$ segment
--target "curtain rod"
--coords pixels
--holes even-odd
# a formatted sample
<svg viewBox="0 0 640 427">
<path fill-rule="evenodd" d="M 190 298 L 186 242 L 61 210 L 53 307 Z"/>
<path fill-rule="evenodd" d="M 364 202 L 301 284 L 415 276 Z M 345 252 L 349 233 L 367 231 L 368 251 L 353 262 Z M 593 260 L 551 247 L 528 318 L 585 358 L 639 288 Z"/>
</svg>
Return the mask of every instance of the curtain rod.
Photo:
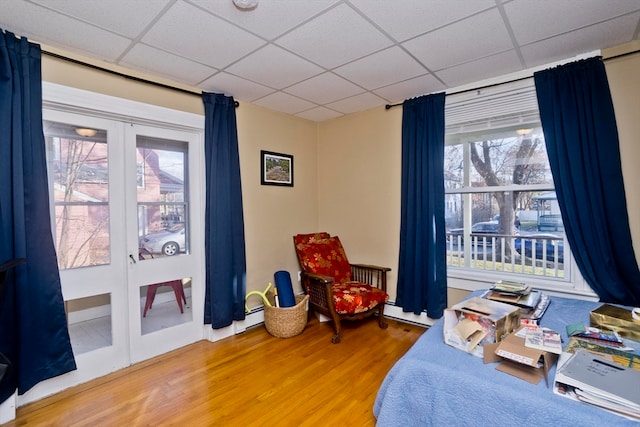
<svg viewBox="0 0 640 427">
<path fill-rule="evenodd" d="M 507 81 L 499 83 L 490 84 L 460 91 L 448 93 L 447 96 L 455 95 L 464 93 L 471 92 L 494 87 L 502 85 L 516 82 L 532 78 L 532 76 L 528 76 Z M 637 49 L 632 51 L 608 57 L 602 60 L 605 62 L 609 60 L 615 59 L 638 53 L 640 49 Z M 403 105 L 402 101 L 401 103 L 391 104 L 386 104 L 384 109 L 388 110 L 394 107 Z"/>
<path fill-rule="evenodd" d="M 42 50 L 42 53 L 49 56 L 93 69 L 111 74 L 131 80 L 148 84 L 172 90 L 191 95 L 201 96 L 202 94 L 197 92 L 162 83 L 138 77 L 133 76 L 113 70 L 88 63 L 82 61 L 58 54 L 44 50 Z M 239 102 L 234 99 L 234 104 L 236 108 L 239 107 Z"/>
</svg>

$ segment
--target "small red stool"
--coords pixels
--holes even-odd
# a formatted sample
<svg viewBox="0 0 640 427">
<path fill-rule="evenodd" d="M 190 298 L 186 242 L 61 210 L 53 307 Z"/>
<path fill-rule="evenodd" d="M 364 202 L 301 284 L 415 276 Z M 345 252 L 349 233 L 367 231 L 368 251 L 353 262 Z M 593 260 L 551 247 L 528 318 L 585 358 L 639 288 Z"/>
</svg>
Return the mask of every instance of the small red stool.
<svg viewBox="0 0 640 427">
<path fill-rule="evenodd" d="M 181 279 L 171 281 L 153 284 L 147 286 L 147 292 L 145 305 L 143 313 L 143 317 L 146 317 L 147 312 L 152 306 L 158 288 L 162 286 L 167 286 L 172 287 L 181 313 L 183 313 L 183 301 L 185 305 L 187 303 Z"/>
</svg>

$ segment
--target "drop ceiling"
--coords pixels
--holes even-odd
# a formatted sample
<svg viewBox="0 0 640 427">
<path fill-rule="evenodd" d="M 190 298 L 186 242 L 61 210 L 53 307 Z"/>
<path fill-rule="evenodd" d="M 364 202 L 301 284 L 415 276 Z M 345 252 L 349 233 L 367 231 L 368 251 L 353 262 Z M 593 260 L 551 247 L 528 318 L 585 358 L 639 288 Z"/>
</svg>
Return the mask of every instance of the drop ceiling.
<svg viewBox="0 0 640 427">
<path fill-rule="evenodd" d="M 149 74 L 200 90 L 231 95 L 236 99 L 318 122 L 425 94 L 441 91 L 547 64 L 640 39 L 640 0 L 260 0 L 256 9 L 241 11 L 229 0 L 0 0 L 0 28 L 38 43 Z"/>
</svg>

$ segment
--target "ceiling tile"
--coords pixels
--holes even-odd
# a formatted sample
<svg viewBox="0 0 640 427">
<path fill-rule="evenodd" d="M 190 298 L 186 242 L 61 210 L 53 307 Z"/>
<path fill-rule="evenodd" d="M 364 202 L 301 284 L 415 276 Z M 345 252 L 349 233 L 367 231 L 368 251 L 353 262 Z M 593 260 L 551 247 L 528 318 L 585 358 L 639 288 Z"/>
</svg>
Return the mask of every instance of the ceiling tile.
<svg viewBox="0 0 640 427">
<path fill-rule="evenodd" d="M 303 1 L 261 1 L 253 11 L 243 11 L 235 7 L 231 1 L 191 0 L 191 2 L 248 30 L 268 40 L 272 40 L 304 22 L 340 0 L 325 0 Z"/>
<path fill-rule="evenodd" d="M 223 93 L 234 97 L 235 99 L 250 102 L 274 92 L 274 90 L 230 74 L 221 72 L 199 84 L 207 92 Z"/>
<path fill-rule="evenodd" d="M 351 0 L 352 4 L 359 9 L 377 24 L 384 31 L 397 41 L 403 41 L 482 11 L 496 6 L 495 0 L 476 0 L 471 2 L 444 0 L 396 0 L 387 2 L 366 0 Z"/>
<path fill-rule="evenodd" d="M 295 115 L 309 120 L 320 122 L 325 120 L 332 119 L 338 117 L 345 115 L 344 114 L 334 111 L 324 107 L 319 107 L 299 113 Z"/>
<path fill-rule="evenodd" d="M 640 7 L 640 0 L 569 0 L 545 2 L 544 7 L 540 7 L 540 3 L 527 0 L 515 0 L 504 5 L 507 17 L 513 29 L 514 34 L 519 44 L 526 44 L 565 33 L 571 30 L 578 29 L 584 26 L 616 17 L 629 12 L 637 11 Z"/>
<path fill-rule="evenodd" d="M 498 76 L 518 71 L 522 69 L 522 65 L 518 56 L 514 50 L 501 53 L 442 70 L 436 73 L 439 78 L 449 87 L 455 87 L 494 76 Z"/>
<path fill-rule="evenodd" d="M 349 114 L 387 104 L 385 100 L 371 93 L 368 92 L 328 104 L 327 107 L 334 109 L 345 114 Z"/>
<path fill-rule="evenodd" d="M 276 92 L 253 102 L 257 105 L 276 110 L 285 112 L 290 114 L 294 114 L 316 107 L 316 105 L 304 100 L 282 92 Z"/>
<path fill-rule="evenodd" d="M 63 15 L 55 13 L 36 5 L 18 0 L 3 1 L 0 17 L 2 23 L 1 27 L 5 30 L 13 32 L 18 36 L 28 37 L 30 41 L 47 44 L 53 46 L 62 46 L 70 51 L 83 54 L 90 57 L 112 62 L 119 57 L 130 44 L 131 40 Z"/>
<path fill-rule="evenodd" d="M 147 33 L 141 40 L 145 43 L 168 51 L 180 56 L 220 69 L 241 58 L 264 44 L 263 40 L 191 5 L 183 2 L 176 2 Z"/>
<path fill-rule="evenodd" d="M 177 81 L 191 85 L 195 85 L 218 71 L 216 69 L 199 64 L 168 53 L 143 44 L 136 44 L 124 57 L 119 64 L 130 68 L 140 70 L 148 73 L 160 75 L 171 79 Z"/>
<path fill-rule="evenodd" d="M 167 0 L 146 1 L 114 0 L 105 1 L 89 0 L 80 1 L 76 0 L 32 0 L 33 2 L 103 28 L 132 39 L 138 37 L 143 29 L 147 27 L 166 6 L 171 1 Z"/>
<path fill-rule="evenodd" d="M 404 51 L 398 47 L 392 47 L 382 51 L 335 69 L 334 72 L 342 76 L 351 81 L 356 81 L 360 85 L 368 89 L 374 89 L 421 75 L 428 71 Z"/>
<path fill-rule="evenodd" d="M 227 71 L 236 75 L 247 78 L 253 81 L 273 88 L 280 89 L 291 85 L 313 76 L 322 72 L 321 68 L 282 49 L 276 46 L 268 45 L 250 56 L 228 67 Z"/>
<path fill-rule="evenodd" d="M 332 9 L 276 40 L 277 44 L 308 59 L 313 62 L 327 68 L 332 68 L 389 46 L 393 43 L 383 34 L 346 4 L 342 4 Z"/>
<path fill-rule="evenodd" d="M 393 103 L 401 102 L 407 99 L 426 94 L 442 91 L 446 88 L 444 85 L 431 74 L 418 77 L 377 89 L 373 91 L 376 94 L 387 100 L 388 102 Z"/>
<path fill-rule="evenodd" d="M 428 68 L 433 71 L 456 65 L 499 52 L 514 48 L 504 23 L 498 11 L 493 9 L 403 43 L 403 46 Z"/>
<path fill-rule="evenodd" d="M 228 94 L 244 102 L 254 102 L 272 109 L 318 121 L 340 114 L 347 114 L 462 85 L 470 87 L 487 79 L 497 80 L 507 73 L 573 59 L 601 49 L 640 40 L 640 0 L 261 0 L 252 11 L 240 11 L 230 0 L 0 0 L 0 27 L 57 52 L 67 52 L 114 63 L 205 91 Z"/>
<path fill-rule="evenodd" d="M 289 93 L 316 103 L 323 104 L 341 99 L 363 92 L 365 90 L 332 73 L 324 73 L 316 76 L 285 89 L 285 92 Z"/>
<path fill-rule="evenodd" d="M 528 67 L 531 67 L 569 58 L 593 51 L 593 46 L 600 44 L 603 48 L 610 47 L 627 42 L 637 27 L 640 17 L 640 13 L 629 15 L 585 28 L 568 34 L 548 39 L 522 47 L 521 51 Z M 605 37 L 609 42 L 604 44 L 600 41 Z"/>
</svg>

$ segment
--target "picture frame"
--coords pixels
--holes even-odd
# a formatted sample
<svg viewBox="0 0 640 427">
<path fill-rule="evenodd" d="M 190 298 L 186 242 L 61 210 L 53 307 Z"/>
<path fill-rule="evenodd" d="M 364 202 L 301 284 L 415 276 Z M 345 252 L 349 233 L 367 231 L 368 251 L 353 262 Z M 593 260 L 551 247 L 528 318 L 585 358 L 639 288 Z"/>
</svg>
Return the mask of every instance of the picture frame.
<svg viewBox="0 0 640 427">
<path fill-rule="evenodd" d="M 261 150 L 261 184 L 265 185 L 284 186 L 293 187 L 294 183 L 294 172 L 293 155 L 286 154 L 263 150 Z"/>
</svg>

